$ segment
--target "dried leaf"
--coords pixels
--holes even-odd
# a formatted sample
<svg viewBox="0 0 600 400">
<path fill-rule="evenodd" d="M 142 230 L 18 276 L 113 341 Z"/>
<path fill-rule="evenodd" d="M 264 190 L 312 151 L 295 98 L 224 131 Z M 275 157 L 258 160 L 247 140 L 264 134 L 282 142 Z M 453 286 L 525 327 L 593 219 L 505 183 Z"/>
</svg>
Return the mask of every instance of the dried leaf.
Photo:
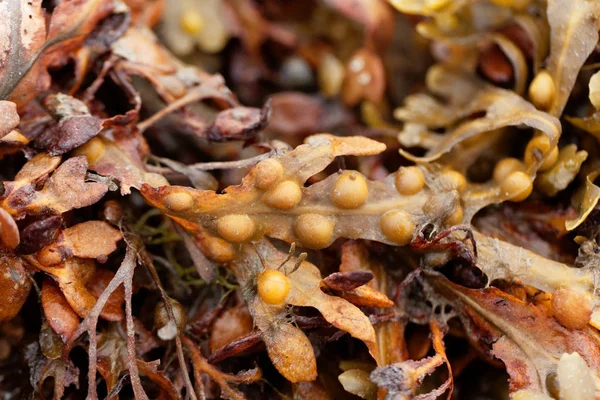
<svg viewBox="0 0 600 400">
<path fill-rule="evenodd" d="M 3 196 L 0 200 L 2 207 L 17 219 L 27 214 L 39 213 L 44 211 L 51 210 L 60 214 L 75 208 L 81 208 L 95 203 L 106 194 L 107 188 L 103 183 L 85 181 L 87 166 L 87 160 L 83 157 L 74 157 L 67 160 L 58 167 L 46 182 L 41 190 L 37 191 L 34 180 L 42 178 L 54 169 L 60 161 L 60 158 L 40 154 L 26 164 L 13 181 L 4 183 L 6 190 Z"/>
<path fill-rule="evenodd" d="M 334 296 L 329 296 L 322 292 L 320 288 L 321 277 L 318 268 L 307 262 L 303 262 L 297 270 L 289 275 L 291 286 L 291 290 L 286 299 L 289 304 L 300 306 L 310 306 L 318 309 L 325 319 L 334 326 L 341 330 L 348 332 L 354 337 L 364 342 L 369 349 L 372 356 L 377 360 L 378 352 L 375 337 L 375 332 L 367 316 L 362 313 L 359 309 L 346 301 Z"/>
<path fill-rule="evenodd" d="M 344 291 L 338 295 L 344 299 L 357 306 L 388 308 L 394 306 L 394 302 L 381 292 L 368 286 L 362 286 L 350 291 Z"/>
<path fill-rule="evenodd" d="M 148 80 L 155 88 L 160 96 L 168 103 L 172 103 L 176 99 L 183 98 L 188 90 L 193 88 L 200 89 L 201 96 L 195 93 L 194 101 L 203 98 L 215 98 L 231 104 L 236 104 L 230 91 L 225 86 L 221 76 L 212 76 L 202 70 L 185 65 L 174 57 L 165 49 L 157 43 L 157 39 L 149 29 L 138 26 L 129 28 L 111 47 L 113 53 L 124 60 L 115 67 L 127 75 L 136 75 Z"/>
<path fill-rule="evenodd" d="M 231 387 L 231 383 L 247 383 L 255 381 L 262 377 L 262 371 L 257 368 L 243 372 L 237 375 L 233 375 L 221 372 L 215 367 L 209 364 L 202 356 L 199 350 L 189 338 L 183 337 L 183 342 L 186 347 L 191 353 L 192 362 L 197 383 L 200 377 L 200 373 L 205 373 L 220 386 L 222 392 L 221 397 L 234 400 L 242 400 L 246 398 L 243 393 Z"/>
<path fill-rule="evenodd" d="M 105 222 L 101 221 L 88 221 L 73 226 L 62 231 L 60 235 L 51 245 L 44 248 L 37 257 L 41 262 L 47 265 L 55 264 L 72 257 L 99 259 L 99 261 L 105 261 L 108 255 L 116 250 L 116 245 L 122 238 L 121 232 Z"/>
<path fill-rule="evenodd" d="M 339 291 L 350 291 L 366 284 L 374 278 L 373 272 L 368 271 L 353 271 L 349 272 L 336 272 L 329 275 L 323 279 L 323 283 L 332 289 Z"/>
<path fill-rule="evenodd" d="M 209 343 L 209 347 L 212 353 L 246 335 L 252 332 L 253 326 L 253 321 L 248 309 L 245 305 L 238 305 L 226 310 L 218 317 L 214 323 L 210 334 Z"/>
<path fill-rule="evenodd" d="M 335 130 L 337 127 L 350 125 L 355 123 L 354 118 L 346 109 L 337 103 L 329 102 L 325 102 L 322 98 L 298 92 L 285 92 L 281 93 L 277 93 L 270 97 L 272 108 L 271 119 L 266 131 L 274 132 L 280 136 L 284 136 L 291 141 L 294 138 L 307 136 L 316 132 L 326 132 Z"/>
<path fill-rule="evenodd" d="M 211 140 L 216 141 L 243 140 L 246 142 L 252 142 L 256 140 L 256 134 L 264 129 L 267 125 L 269 121 L 271 110 L 270 101 L 266 102 L 262 109 L 243 107 L 236 107 L 225 110 L 218 113 L 212 125 L 207 130 L 206 137 Z"/>
<path fill-rule="evenodd" d="M 75 151 L 77 155 L 85 156 L 89 164 L 90 169 L 102 175 L 117 179 L 120 184 L 121 195 L 125 195 L 131 193 L 131 187 L 138 188 L 144 183 L 148 182 L 154 185 L 158 184 L 162 185 L 167 184 L 166 179 L 159 175 L 145 172 L 145 167 L 144 160 L 147 154 L 147 144 L 140 134 L 126 137 L 116 137 L 114 141 L 109 140 L 102 137 L 96 137 Z"/>
<path fill-rule="evenodd" d="M 154 362 L 146 362 L 139 359 L 135 361 L 141 373 L 147 376 L 162 389 L 163 392 L 166 393 L 169 398 L 174 400 L 180 398 L 179 392 L 171 380 L 167 377 L 163 371 L 159 371 L 157 367 L 160 363 L 159 359 Z"/>
<path fill-rule="evenodd" d="M 111 321 L 120 321 L 124 319 L 123 306 L 125 298 L 124 288 L 120 287 L 111 293 L 100 315 L 104 319 Z M 108 285 L 115 275 L 113 272 L 108 270 L 99 268 L 94 273 L 90 279 L 86 282 L 86 287 L 94 297 L 99 298 L 106 289 Z"/>
<path fill-rule="evenodd" d="M 90 114 L 86 105 L 81 101 L 65 94 L 49 95 L 44 101 L 45 105 L 56 120 L 56 124 L 47 129 L 34 141 L 33 146 L 38 149 L 46 151 L 51 156 L 57 156 L 68 152 L 80 146 L 95 136 L 101 131 L 103 124 L 103 120 Z"/>
<path fill-rule="evenodd" d="M 41 295 L 41 301 L 44 314 L 51 328 L 66 342 L 72 336 L 80 322 L 80 318 L 73 310 L 67 301 L 65 297 L 57 285 L 49 278 L 45 278 L 42 286 Z"/>
<path fill-rule="evenodd" d="M 77 388 L 79 387 L 79 369 L 75 366 L 71 360 L 63 360 L 62 358 L 52 359 L 47 358 L 41 353 L 39 344 L 34 342 L 25 347 L 25 358 L 29 366 L 30 374 L 30 381 L 36 392 L 43 393 L 43 385 L 48 378 L 52 378 L 54 382 L 54 396 L 53 398 L 57 400 L 63 398 L 66 387 L 73 385 Z"/>
<path fill-rule="evenodd" d="M 18 252 L 22 254 L 29 254 L 34 253 L 49 245 L 56 240 L 60 233 L 60 229 L 63 223 L 63 218 L 59 215 L 55 215 L 51 214 L 47 216 L 44 216 L 40 219 L 29 224 L 23 229 L 21 234 L 22 240 L 18 248 Z"/>
</svg>

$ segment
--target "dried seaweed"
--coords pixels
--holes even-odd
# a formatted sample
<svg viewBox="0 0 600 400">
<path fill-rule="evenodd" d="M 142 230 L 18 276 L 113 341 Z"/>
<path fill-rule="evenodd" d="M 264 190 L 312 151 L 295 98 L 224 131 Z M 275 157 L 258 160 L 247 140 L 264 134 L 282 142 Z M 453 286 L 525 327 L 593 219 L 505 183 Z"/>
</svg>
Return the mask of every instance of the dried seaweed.
<svg viewBox="0 0 600 400">
<path fill-rule="evenodd" d="M 600 75 L 597 71 L 600 10 L 598 1 L 518 0 L 333 0 L 300 2 L 238 0 L 6 1 L 0 3 L 0 155 L 0 393 L 5 398 L 68 398 L 205 399 L 209 398 L 390 399 L 487 398 L 590 400 L 600 396 L 600 330 L 598 202 Z"/>
</svg>

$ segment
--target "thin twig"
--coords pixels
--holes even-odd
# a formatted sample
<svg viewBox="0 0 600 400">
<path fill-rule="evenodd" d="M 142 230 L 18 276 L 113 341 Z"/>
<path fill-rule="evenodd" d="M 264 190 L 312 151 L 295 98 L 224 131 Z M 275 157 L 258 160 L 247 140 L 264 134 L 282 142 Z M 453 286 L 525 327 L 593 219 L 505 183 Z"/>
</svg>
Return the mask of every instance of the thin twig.
<svg viewBox="0 0 600 400">
<path fill-rule="evenodd" d="M 198 163 L 187 165 L 186 168 L 200 170 L 221 170 L 228 169 L 245 168 L 256 164 L 265 159 L 280 156 L 289 150 L 289 146 L 274 141 L 272 144 L 272 150 L 268 152 L 246 159 L 234 161 L 222 161 Z M 164 173 L 175 171 L 170 167 L 162 167 L 148 164 L 146 167 L 149 172 Z M 168 166 L 175 161 L 169 159 L 151 155 L 150 159 L 164 164 Z"/>
<path fill-rule="evenodd" d="M 144 132 L 149 127 L 163 118 L 172 112 L 189 104 L 197 101 L 209 98 L 218 98 L 227 101 L 231 107 L 235 105 L 232 100 L 227 98 L 222 91 L 215 87 L 218 79 L 222 80 L 221 76 L 216 76 L 202 83 L 198 86 L 190 89 L 186 95 L 174 101 L 147 119 L 137 124 L 137 127 L 140 132 Z"/>
</svg>

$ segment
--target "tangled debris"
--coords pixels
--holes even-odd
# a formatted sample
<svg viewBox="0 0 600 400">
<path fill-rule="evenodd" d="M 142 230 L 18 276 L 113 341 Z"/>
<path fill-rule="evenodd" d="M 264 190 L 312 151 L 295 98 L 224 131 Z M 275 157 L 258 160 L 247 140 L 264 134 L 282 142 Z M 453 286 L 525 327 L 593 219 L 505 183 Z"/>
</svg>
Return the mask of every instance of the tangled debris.
<svg viewBox="0 0 600 400">
<path fill-rule="evenodd" d="M 600 299 L 598 295 L 600 167 L 600 2 L 587 0 L 313 0 L 298 2 L 277 0 L 0 0 L 0 229 L 0 392 L 3 398 L 268 399 L 446 399 L 584 400 L 600 398 Z"/>
</svg>

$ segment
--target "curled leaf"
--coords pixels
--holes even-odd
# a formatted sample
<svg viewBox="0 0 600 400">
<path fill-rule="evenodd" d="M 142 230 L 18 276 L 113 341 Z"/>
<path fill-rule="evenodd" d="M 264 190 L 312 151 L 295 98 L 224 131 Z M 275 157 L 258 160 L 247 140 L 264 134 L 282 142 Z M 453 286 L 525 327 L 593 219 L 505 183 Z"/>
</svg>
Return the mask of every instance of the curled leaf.
<svg viewBox="0 0 600 400">
<path fill-rule="evenodd" d="M 101 131 L 103 123 L 102 119 L 91 115 L 87 107 L 83 102 L 65 94 L 49 95 L 45 100 L 46 106 L 58 122 L 46 130 L 35 140 L 33 144 L 35 148 L 47 151 L 49 155 L 54 156 L 61 155 L 83 144 L 96 135 Z"/>
<path fill-rule="evenodd" d="M 320 288 L 321 279 L 319 270 L 313 265 L 307 262 L 303 262 L 297 270 L 289 275 L 291 284 L 291 290 L 285 301 L 290 304 L 298 306 L 311 306 L 316 308 L 329 323 L 341 330 L 348 332 L 354 337 L 364 342 L 369 349 L 372 356 L 377 360 L 378 355 L 377 344 L 375 338 L 375 332 L 367 316 L 362 313 L 359 309 L 348 302 L 335 296 L 329 296 L 322 292 Z"/>
<path fill-rule="evenodd" d="M 566 221 L 566 226 L 567 230 L 571 231 L 581 224 L 594 209 L 596 206 L 600 197 L 600 187 L 593 183 L 600 174 L 600 172 L 594 172 L 587 175 L 585 180 L 585 184 L 574 197 L 573 202 L 577 208 L 577 217 L 573 219 Z"/>
<path fill-rule="evenodd" d="M 76 154 L 85 157 L 89 164 L 89 168 L 99 174 L 117 179 L 119 181 L 121 194 L 124 195 L 131 193 L 131 187 L 138 188 L 144 183 L 150 182 L 153 186 L 157 184 L 162 185 L 167 183 L 166 179 L 157 174 L 149 173 L 145 171 L 144 159 L 147 153 L 147 145 L 144 139 L 139 134 L 126 137 L 115 137 L 114 141 L 106 139 L 102 137 L 96 137 L 76 150 Z"/>
<path fill-rule="evenodd" d="M 424 125 L 433 128 L 450 125 L 476 113 L 485 112 L 484 116 L 466 120 L 440 137 L 439 142 L 423 157 L 416 157 L 402 150 L 404 156 L 416 162 L 430 162 L 436 160 L 460 143 L 479 134 L 504 127 L 524 124 L 545 132 L 552 145 L 556 144 L 561 131 L 560 123 L 554 118 L 540 111 L 514 93 L 488 85 L 480 81 L 474 76 L 464 72 L 450 69 L 438 65 L 430 68 L 427 78 L 428 86 L 436 95 L 448 98 L 450 104 L 443 104 L 429 96 L 420 94 L 407 98 L 405 107 L 397 109 L 394 114 L 396 118 Z M 405 137 L 400 132 L 399 139 L 402 143 Z M 456 84 L 460 85 L 460 89 L 456 89 Z"/>
<path fill-rule="evenodd" d="M 3 207 L 14 217 L 19 218 L 28 213 L 37 213 L 49 210 L 60 214 L 75 208 L 81 208 L 93 204 L 103 197 L 108 188 L 103 184 L 96 182 L 86 182 L 87 160 L 83 157 L 73 157 L 62 163 L 45 183 L 41 190 L 36 190 L 36 180 L 44 177 L 54 169 L 61 160 L 56 157 L 51 157 L 42 154 L 37 156 L 25 165 L 23 169 L 15 177 L 15 181 L 5 183 L 6 191 L 0 201 Z"/>
</svg>

